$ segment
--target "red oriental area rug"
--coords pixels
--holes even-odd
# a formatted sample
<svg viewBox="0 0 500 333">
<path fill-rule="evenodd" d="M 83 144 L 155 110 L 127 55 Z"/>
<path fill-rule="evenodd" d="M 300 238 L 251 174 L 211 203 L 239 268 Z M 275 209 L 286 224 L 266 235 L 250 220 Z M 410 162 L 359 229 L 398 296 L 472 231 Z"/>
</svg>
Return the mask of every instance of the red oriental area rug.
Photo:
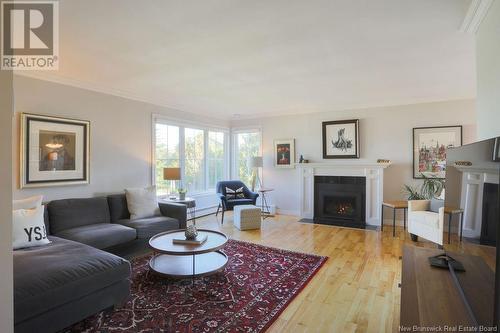
<svg viewBox="0 0 500 333">
<path fill-rule="evenodd" d="M 223 250 L 230 258 L 224 272 L 207 277 L 195 279 L 194 286 L 191 279 L 179 280 L 170 280 L 150 274 L 148 264 L 149 256 L 138 258 L 132 261 L 132 282 L 130 299 L 122 308 L 111 311 L 104 311 L 81 322 L 66 330 L 68 332 L 263 332 L 276 320 L 279 315 L 307 284 L 328 258 L 319 256 L 288 251 L 230 239 Z"/>
</svg>

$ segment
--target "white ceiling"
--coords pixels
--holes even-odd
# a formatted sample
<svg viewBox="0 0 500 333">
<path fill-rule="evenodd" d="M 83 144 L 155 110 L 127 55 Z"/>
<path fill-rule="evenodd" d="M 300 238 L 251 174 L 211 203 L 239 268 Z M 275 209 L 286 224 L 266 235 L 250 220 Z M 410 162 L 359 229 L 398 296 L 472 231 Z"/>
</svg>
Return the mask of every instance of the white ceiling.
<svg viewBox="0 0 500 333">
<path fill-rule="evenodd" d="M 30 73 L 37 77 L 111 93 L 205 115 L 227 118 L 239 114 L 243 117 L 263 116 L 324 111 L 353 108 L 404 104 L 475 97 L 475 51 L 473 34 L 460 33 L 459 29 L 471 0 L 187 0 L 172 1 L 160 0 L 88 0 L 84 1 L 60 0 L 60 69 L 56 72 Z"/>
</svg>

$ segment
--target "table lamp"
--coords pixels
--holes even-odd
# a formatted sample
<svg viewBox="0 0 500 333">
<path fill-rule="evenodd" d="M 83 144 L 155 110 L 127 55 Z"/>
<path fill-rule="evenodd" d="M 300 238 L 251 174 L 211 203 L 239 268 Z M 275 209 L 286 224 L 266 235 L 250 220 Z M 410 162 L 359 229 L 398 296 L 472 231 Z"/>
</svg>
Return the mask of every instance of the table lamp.
<svg viewBox="0 0 500 333">
<path fill-rule="evenodd" d="M 181 180 L 181 169 L 179 168 L 174 168 L 170 167 L 168 168 L 164 168 L 163 171 L 163 179 L 172 181 L 172 185 L 173 183 L 175 188 L 175 181 Z M 171 193 L 170 196 L 169 194 L 170 199 L 175 199 L 176 195 Z M 172 186 L 171 185 L 171 190 L 172 190 Z"/>
<path fill-rule="evenodd" d="M 249 167 L 253 170 L 252 173 L 252 191 L 255 191 L 255 187 L 256 181 L 258 182 L 259 186 L 260 189 L 262 186 L 259 176 L 259 168 L 263 168 L 263 160 L 262 156 L 255 156 L 250 158 L 249 163 Z"/>
</svg>

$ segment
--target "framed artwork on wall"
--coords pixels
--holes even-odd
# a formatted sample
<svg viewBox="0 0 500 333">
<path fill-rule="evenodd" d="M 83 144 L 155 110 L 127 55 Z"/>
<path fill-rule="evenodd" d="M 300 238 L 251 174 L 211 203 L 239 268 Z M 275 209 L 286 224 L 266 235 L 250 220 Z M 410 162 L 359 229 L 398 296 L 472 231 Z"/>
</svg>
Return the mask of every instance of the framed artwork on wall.
<svg viewBox="0 0 500 333">
<path fill-rule="evenodd" d="M 353 120 L 330 121 L 322 123 L 323 159 L 329 159 L 358 158 L 360 157 L 359 141 L 359 119 L 355 119 Z"/>
<path fill-rule="evenodd" d="M 462 146 L 462 126 L 459 125 L 455 126 L 423 127 L 413 128 L 413 177 L 420 180 L 423 176 L 428 177 L 445 178 L 446 158 L 446 149 L 450 148 Z"/>
<path fill-rule="evenodd" d="M 85 184 L 89 184 L 89 164 L 90 122 L 86 121 L 63 118 L 22 113 L 21 117 L 20 158 L 20 183 L 20 188 L 55 186 Z"/>
<path fill-rule="evenodd" d="M 294 143 L 295 145 L 294 139 L 282 139 L 278 140 L 274 140 L 274 163 L 276 168 L 294 168 L 295 158 L 295 150 Z"/>
</svg>

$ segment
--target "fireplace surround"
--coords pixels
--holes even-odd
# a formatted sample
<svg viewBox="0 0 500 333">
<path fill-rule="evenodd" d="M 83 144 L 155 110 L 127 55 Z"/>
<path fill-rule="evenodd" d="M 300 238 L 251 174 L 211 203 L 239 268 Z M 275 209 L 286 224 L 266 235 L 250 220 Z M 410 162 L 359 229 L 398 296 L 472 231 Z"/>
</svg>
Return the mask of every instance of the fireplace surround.
<svg viewBox="0 0 500 333">
<path fill-rule="evenodd" d="M 314 202 L 315 198 L 314 187 L 314 178 L 317 176 L 341 176 L 364 177 L 366 182 L 365 187 L 365 220 L 367 226 L 380 226 L 381 208 L 383 197 L 383 183 L 384 169 L 389 167 L 390 163 L 370 163 L 365 160 L 347 161 L 340 160 L 333 162 L 308 163 L 296 164 L 298 170 L 299 182 L 300 208 L 300 217 L 306 219 L 314 219 Z"/>
</svg>

